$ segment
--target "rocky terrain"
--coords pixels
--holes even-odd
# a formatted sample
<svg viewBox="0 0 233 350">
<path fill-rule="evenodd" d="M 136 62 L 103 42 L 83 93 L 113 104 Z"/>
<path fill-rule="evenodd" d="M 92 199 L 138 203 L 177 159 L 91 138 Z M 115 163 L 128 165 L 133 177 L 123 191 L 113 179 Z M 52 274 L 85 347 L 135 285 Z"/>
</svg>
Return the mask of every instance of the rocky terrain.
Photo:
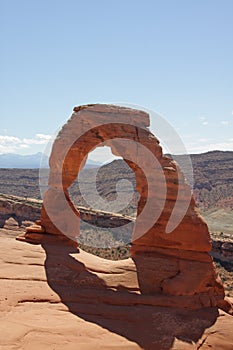
<svg viewBox="0 0 233 350">
<path fill-rule="evenodd" d="M 9 220 L 4 229 L 0 229 L 1 262 L 0 267 L 0 348 L 4 350 L 41 350 L 62 349 L 72 350 L 78 348 L 84 350 L 101 349 L 130 349 L 161 350 L 212 349 L 231 350 L 233 342 L 233 317 L 223 311 L 212 308 L 193 310 L 178 309 L 167 307 L 153 306 L 150 301 L 139 295 L 133 298 L 131 294 L 137 290 L 137 280 L 130 278 L 129 261 L 124 260 L 113 262 L 89 254 L 81 250 L 77 252 L 72 247 L 61 245 L 57 242 L 43 245 L 33 245 L 16 241 L 15 238 L 19 232 Z M 133 292 L 125 293 L 123 286 L 127 282 Z M 115 276 L 113 281 L 108 272 L 110 267 Z M 96 285 L 100 289 L 96 294 Z M 132 272 L 135 267 L 131 266 Z"/>
<path fill-rule="evenodd" d="M 208 152 L 203 154 L 197 154 L 191 155 L 193 165 L 195 182 L 194 189 L 195 196 L 200 208 L 207 209 L 214 208 L 226 208 L 233 209 L 233 152 L 229 151 L 227 152 L 217 151 L 212 152 Z"/>
</svg>

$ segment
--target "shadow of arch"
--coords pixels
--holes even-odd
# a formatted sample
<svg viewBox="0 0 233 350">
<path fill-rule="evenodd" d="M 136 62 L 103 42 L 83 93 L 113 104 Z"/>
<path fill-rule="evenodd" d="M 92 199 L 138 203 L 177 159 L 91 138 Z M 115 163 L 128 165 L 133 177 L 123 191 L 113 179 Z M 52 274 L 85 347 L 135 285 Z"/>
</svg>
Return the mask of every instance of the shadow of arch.
<svg viewBox="0 0 233 350">
<path fill-rule="evenodd" d="M 150 305 L 150 301 L 146 302 L 143 295 L 135 294 L 120 285 L 115 290 L 106 284 L 104 280 L 98 276 L 98 272 L 90 271 L 79 259 L 79 255 L 76 248 L 55 242 L 54 244 L 43 243 L 42 246 L 46 253 L 45 267 L 48 284 L 59 296 L 63 304 L 65 304 L 70 312 L 88 322 L 94 323 L 107 330 L 117 334 L 134 343 L 138 344 L 142 349 L 149 350 L 170 350 L 177 339 L 189 344 L 196 343 L 202 336 L 206 329 L 215 323 L 218 316 L 218 311 L 215 307 L 196 310 L 190 310 Z M 75 253 L 75 258 L 70 255 Z M 97 266 L 100 271 L 102 266 Z"/>
</svg>

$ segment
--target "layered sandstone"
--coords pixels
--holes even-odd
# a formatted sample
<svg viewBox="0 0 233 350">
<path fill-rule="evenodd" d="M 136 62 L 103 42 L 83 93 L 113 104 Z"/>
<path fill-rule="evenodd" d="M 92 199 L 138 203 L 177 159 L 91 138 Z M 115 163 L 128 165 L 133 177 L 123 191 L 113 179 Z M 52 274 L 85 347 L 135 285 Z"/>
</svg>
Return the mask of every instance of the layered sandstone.
<svg viewBox="0 0 233 350">
<path fill-rule="evenodd" d="M 197 310 L 190 309 L 194 306 L 191 297 L 189 309 L 179 309 L 175 308 L 177 298 L 170 297 L 168 301 L 165 296 L 141 295 L 135 271 L 136 267 L 131 259 L 113 262 L 105 260 L 63 244 L 59 243 L 55 238 L 53 244 L 32 245 L 20 243 L 13 238 L 19 232 L 7 232 L 0 229 L 0 334 L 0 348 L 6 350 L 49 350 L 53 349 L 60 350 L 125 349 L 129 350 L 138 349 L 155 350 L 217 349 L 226 350 L 232 349 L 233 339 L 233 318 L 226 313 L 213 307 Z M 164 305 L 173 307 L 163 307 L 158 305 Z"/>
<path fill-rule="evenodd" d="M 23 221 L 27 220 L 28 221 L 35 221 L 40 218 L 41 206 L 41 201 L 35 199 L 23 198 L 22 197 L 0 194 L 0 227 L 4 227 L 5 221 L 12 217 L 16 220 L 19 226 L 21 226 Z"/>
<path fill-rule="evenodd" d="M 48 233 L 56 239 L 69 240 L 71 244 L 77 247 L 77 239 L 79 232 L 80 213 L 70 200 L 68 190 L 74 181 L 85 163 L 88 153 L 98 146 L 109 145 L 113 154 L 122 156 L 135 173 L 137 190 L 140 196 L 132 240 L 132 258 L 127 262 L 133 279 L 137 279 L 139 288 L 138 292 L 159 306 L 163 299 L 163 305 L 190 307 L 194 308 L 216 306 L 231 308 L 224 300 L 224 292 L 221 282 L 216 273 L 212 259 L 208 254 L 211 248 L 210 237 L 207 226 L 197 209 L 189 187 L 176 163 L 171 159 L 163 155 L 158 139 L 149 130 L 149 116 L 146 112 L 110 105 L 90 105 L 74 108 L 74 112 L 70 119 L 63 127 L 54 142 L 50 158 L 49 188 L 45 193 L 41 216 L 41 226 L 33 227 L 29 229 L 25 236 L 26 240 L 32 240 L 45 241 Z M 125 279 L 121 284 L 124 290 L 129 291 L 130 287 Z M 158 214 L 152 225 L 147 226 L 156 211 Z M 132 293 L 131 297 L 134 303 L 138 296 Z M 188 202 L 187 209 L 181 216 L 182 210 Z M 148 209 L 147 204 L 150 200 L 152 204 Z M 116 276 L 110 274 L 113 281 Z M 168 226 L 174 228 L 169 231 Z M 99 284 L 94 287 L 99 289 Z"/>
</svg>

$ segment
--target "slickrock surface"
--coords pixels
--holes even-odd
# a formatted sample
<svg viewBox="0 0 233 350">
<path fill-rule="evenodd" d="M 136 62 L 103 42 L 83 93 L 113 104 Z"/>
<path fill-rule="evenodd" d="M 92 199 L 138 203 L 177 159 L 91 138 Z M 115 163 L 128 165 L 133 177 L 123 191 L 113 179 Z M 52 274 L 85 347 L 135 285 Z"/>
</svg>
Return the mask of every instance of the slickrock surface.
<svg viewBox="0 0 233 350">
<path fill-rule="evenodd" d="M 135 271 L 133 275 L 137 274 L 140 293 L 144 295 L 153 296 L 153 303 L 159 305 L 171 306 L 180 306 L 194 308 L 217 306 L 223 307 L 225 294 L 222 284 L 215 270 L 212 259 L 208 254 L 211 249 L 211 241 L 207 226 L 197 209 L 190 188 L 176 163 L 171 159 L 163 155 L 162 150 L 158 140 L 148 129 L 150 122 L 148 114 L 142 111 L 111 105 L 88 105 L 74 108 L 74 112 L 71 117 L 61 130 L 54 142 L 50 157 L 50 173 L 48 183 L 49 187 L 44 196 L 40 225 L 29 228 L 24 238 L 30 242 L 35 241 L 44 243 L 53 236 L 64 242 L 68 237 L 72 238 L 73 245 L 77 246 L 77 237 L 79 233 L 79 212 L 70 199 L 68 189 L 72 184 L 85 163 L 88 153 L 99 145 L 104 143 L 110 146 L 113 154 L 122 156 L 135 173 L 137 190 L 140 196 L 133 235 L 132 258 L 128 263 L 130 270 L 133 263 Z M 146 231 L 141 233 L 157 209 L 158 217 Z M 181 215 L 180 223 L 167 233 L 168 225 L 174 222 Z M 124 138 L 124 142 L 118 143 L 116 138 Z M 124 287 L 130 292 L 130 286 L 124 283 Z M 147 209 L 147 202 L 152 203 Z M 158 207 L 162 208 L 160 213 Z M 139 220 L 142 215 L 143 219 Z"/>
<path fill-rule="evenodd" d="M 1 262 L 0 267 L 0 350 L 30 349 L 47 350 L 79 349 L 83 350 L 102 349 L 126 349 L 169 350 L 198 349 L 231 350 L 233 342 L 233 317 L 214 307 L 196 310 L 189 310 L 165 307 L 153 306 L 153 296 L 144 297 L 139 294 L 137 298 L 131 294 L 138 292 L 138 283 L 134 273 L 135 267 L 132 261 L 127 260 L 114 262 L 102 259 L 81 251 L 78 253 L 73 247 L 62 245 L 57 242 L 41 246 L 24 243 L 15 240 L 18 231 L 0 229 Z M 125 284 L 131 292 L 124 288 Z M 138 298 L 142 298 L 139 305 Z"/>
</svg>

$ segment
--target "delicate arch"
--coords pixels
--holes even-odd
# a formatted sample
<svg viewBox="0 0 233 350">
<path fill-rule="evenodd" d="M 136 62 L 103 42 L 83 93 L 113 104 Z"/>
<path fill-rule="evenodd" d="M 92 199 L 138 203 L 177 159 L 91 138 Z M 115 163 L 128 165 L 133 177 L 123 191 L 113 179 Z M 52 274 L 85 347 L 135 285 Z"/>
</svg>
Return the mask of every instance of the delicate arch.
<svg viewBox="0 0 233 350">
<path fill-rule="evenodd" d="M 198 213 L 189 187 L 185 182 L 184 177 L 173 160 L 163 155 L 158 139 L 149 131 L 149 115 L 142 111 L 111 105 L 88 105 L 75 108 L 70 120 L 64 125 L 54 142 L 50 158 L 49 190 L 45 193 L 41 221 L 47 232 L 56 234 L 63 233 L 59 226 L 60 222 L 67 222 L 67 225 L 60 226 L 69 232 L 71 237 L 78 235 L 77 222 L 73 214 L 79 217 L 79 213 L 70 200 L 68 192 L 68 188 L 76 178 L 78 173 L 85 163 L 88 153 L 96 147 L 104 143 L 111 147 L 112 153 L 122 157 L 135 173 L 137 190 L 140 194 L 137 216 L 141 213 L 148 199 L 148 178 L 152 175 L 159 185 L 156 193 L 151 194 L 156 197 L 157 202 L 164 200 L 164 206 L 158 218 L 149 229 L 141 234 L 140 230 L 145 221 L 135 225 L 133 236 L 133 245 L 132 252 L 152 250 L 158 247 L 164 248 L 168 246 L 177 249 L 204 251 L 210 251 L 210 241 L 207 226 Z M 153 174 L 144 174 L 140 164 L 147 161 L 140 155 L 138 160 L 133 162 L 124 154 L 136 153 L 134 146 L 129 146 L 129 141 L 142 145 L 150 152 L 161 167 L 163 175 Z M 178 192 L 181 206 L 188 204 L 188 209 L 171 235 L 166 233 L 166 227 L 178 198 Z M 125 144 L 117 144 L 115 138 L 126 138 Z M 164 199 L 164 193 L 161 189 L 164 184 L 166 188 L 166 196 Z M 64 207 L 64 200 L 70 205 Z M 151 211 L 156 210 L 151 207 Z M 147 168 L 153 165 L 149 164 Z"/>
<path fill-rule="evenodd" d="M 127 275 L 133 280 L 137 280 L 139 289 L 141 294 L 151 294 L 145 298 L 140 299 L 143 303 L 157 305 L 182 306 L 194 308 L 206 306 L 212 306 L 231 307 L 224 300 L 224 290 L 214 268 L 212 259 L 208 253 L 211 248 L 210 237 L 207 226 L 197 210 L 191 191 L 177 165 L 173 160 L 163 155 L 158 139 L 149 130 L 149 115 L 142 111 L 111 105 L 89 105 L 74 108 L 74 112 L 70 119 L 62 128 L 54 142 L 50 158 L 49 188 L 44 195 L 40 226 L 33 226 L 27 229 L 25 236 L 20 238 L 32 242 L 46 242 L 62 239 L 77 245 L 77 237 L 79 233 L 79 213 L 69 198 L 68 188 L 76 178 L 80 170 L 85 163 L 88 152 L 102 143 L 109 145 L 114 155 L 120 155 L 129 165 L 135 173 L 137 190 L 140 194 L 136 221 L 132 239 L 132 258 L 125 262 L 131 266 Z M 177 221 L 172 232 L 167 234 L 166 227 L 174 212 Z M 156 211 L 158 215 L 153 216 Z"/>
</svg>

